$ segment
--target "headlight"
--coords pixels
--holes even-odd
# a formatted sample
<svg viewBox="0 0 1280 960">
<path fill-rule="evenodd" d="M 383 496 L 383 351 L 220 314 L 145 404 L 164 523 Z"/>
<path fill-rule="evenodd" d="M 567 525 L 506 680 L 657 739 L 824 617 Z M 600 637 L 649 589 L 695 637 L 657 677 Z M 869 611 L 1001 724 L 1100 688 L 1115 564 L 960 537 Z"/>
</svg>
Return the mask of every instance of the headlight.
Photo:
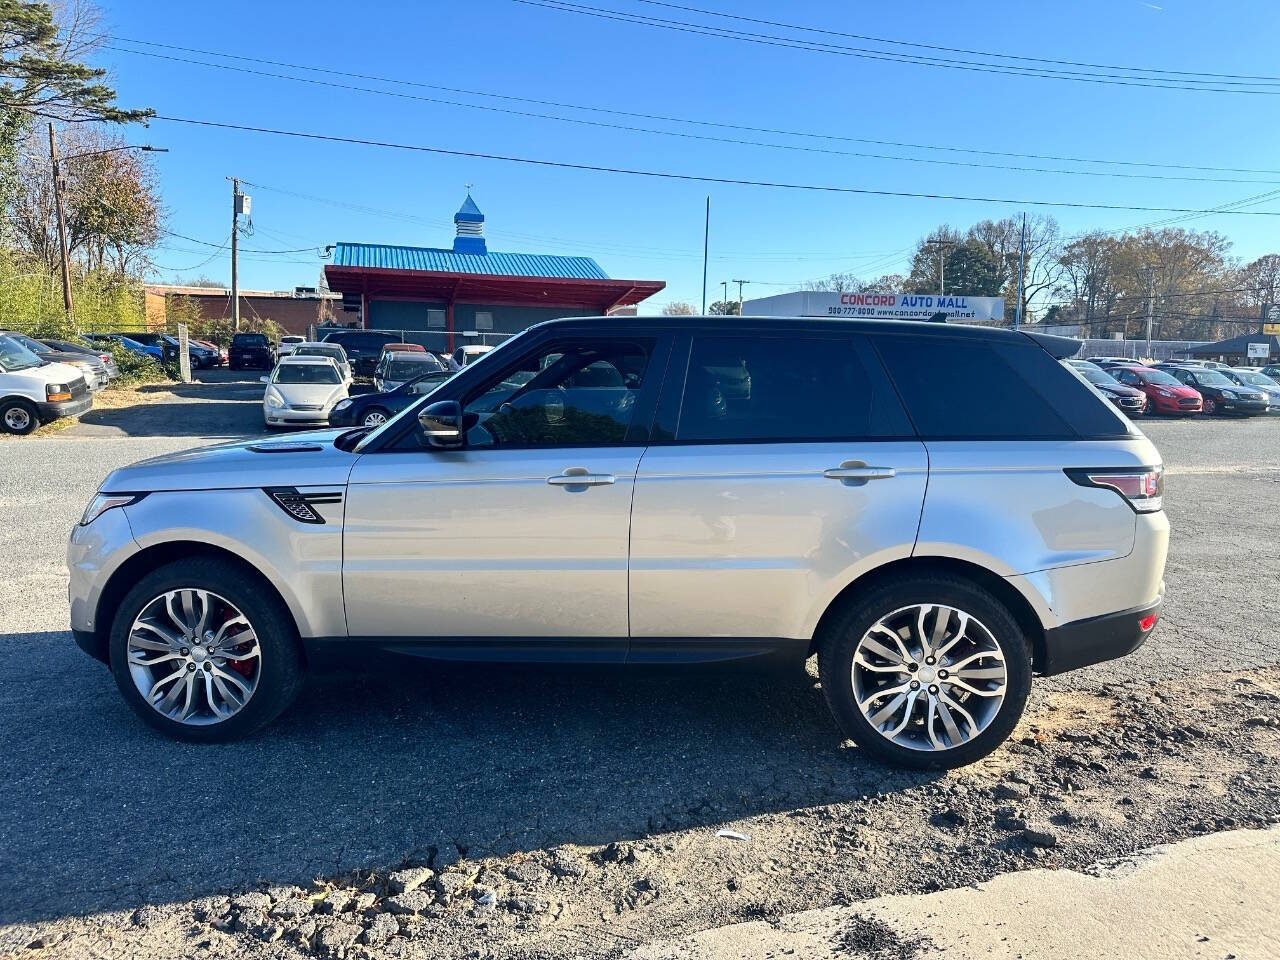
<svg viewBox="0 0 1280 960">
<path fill-rule="evenodd" d="M 1220 391 L 1224 399 L 1238 399 L 1238 394 L 1231 390 L 1223 389 Z"/>
<path fill-rule="evenodd" d="M 345 409 L 351 406 L 352 402 L 349 398 L 340 400 L 333 408 L 336 411 Z"/>
<path fill-rule="evenodd" d="M 61 383 L 50 383 L 45 386 L 46 397 L 48 402 L 58 402 L 67 401 L 71 399 L 70 385 Z"/>
<path fill-rule="evenodd" d="M 275 407 L 280 407 L 284 406 L 284 402 L 283 398 L 276 390 L 269 388 L 266 392 L 265 399 L 268 406 Z"/>
<path fill-rule="evenodd" d="M 133 504 L 141 500 L 146 494 L 117 494 L 97 493 L 90 501 L 86 507 L 79 522 L 81 526 L 86 526 L 108 510 L 115 508 Z"/>
</svg>

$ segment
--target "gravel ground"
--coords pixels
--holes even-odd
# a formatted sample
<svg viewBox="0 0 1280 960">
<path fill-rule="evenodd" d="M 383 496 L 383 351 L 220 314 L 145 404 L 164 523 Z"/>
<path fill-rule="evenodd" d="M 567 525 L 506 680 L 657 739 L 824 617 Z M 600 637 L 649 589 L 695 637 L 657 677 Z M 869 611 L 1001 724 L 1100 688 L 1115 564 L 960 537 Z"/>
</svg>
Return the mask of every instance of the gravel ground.
<svg viewBox="0 0 1280 960">
<path fill-rule="evenodd" d="M 1275 817 L 1280 811 L 1277 651 L 1280 617 L 1271 598 L 1280 572 L 1280 417 L 1242 422 L 1152 422 L 1144 425 L 1168 464 L 1167 506 L 1174 528 L 1165 616 L 1153 641 L 1132 657 L 1037 684 L 1031 711 L 1011 745 L 977 768 L 946 776 L 897 774 L 875 765 L 840 740 L 811 676 L 653 675 L 600 671 L 455 669 L 315 680 L 294 708 L 261 737 L 230 746 L 197 749 L 156 738 L 129 714 L 106 671 L 76 650 L 66 630 L 65 535 L 100 480 L 113 466 L 202 442 L 193 433 L 125 418 L 0 447 L 0 548 L 11 585 L 0 619 L 0 850 L 0 950 L 46 949 L 56 956 L 274 956 L 278 955 L 553 956 L 615 954 L 652 938 L 890 892 L 960 885 L 1034 862 L 1078 865 L 1108 853 Z M 213 436 L 258 413 L 256 384 L 231 401 Z M 394 906 L 395 869 L 427 866 L 436 873 Z M 206 405 L 175 418 L 194 431 Z M 750 835 L 750 841 L 717 838 L 721 826 Z M 217 898 L 262 893 L 232 906 Z"/>
</svg>

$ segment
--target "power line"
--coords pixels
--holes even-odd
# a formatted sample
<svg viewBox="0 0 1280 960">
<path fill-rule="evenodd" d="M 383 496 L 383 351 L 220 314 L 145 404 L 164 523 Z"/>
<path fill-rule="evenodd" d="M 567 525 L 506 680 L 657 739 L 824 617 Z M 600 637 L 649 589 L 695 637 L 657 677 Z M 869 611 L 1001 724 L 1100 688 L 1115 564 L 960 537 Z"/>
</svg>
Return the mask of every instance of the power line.
<svg viewBox="0 0 1280 960">
<path fill-rule="evenodd" d="M 403 78 L 394 78 L 247 56 L 126 37 L 107 37 L 115 41 L 247 62 L 315 73 L 498 100 L 647 120 L 692 125 L 710 128 L 870 145 L 1024 159 L 1163 169 L 1280 176 L 1280 169 L 1239 168 L 1108 158 L 1067 156 L 994 150 L 865 138 L 829 133 L 732 123 L 592 105 L 579 104 L 427 83 Z"/>
<path fill-rule="evenodd" d="M 635 2 L 693 13 L 781 28 L 898 46 L 1035 63 L 1108 70 L 1120 70 L 1147 73 L 1162 73 L 1185 77 L 1203 77 L 1215 80 L 1244 80 L 1280 82 L 1280 76 L 1245 75 L 1093 63 L 1009 54 L 891 39 L 751 17 L 656 0 L 635 0 Z"/>
<path fill-rule="evenodd" d="M 815 53 L 972 72 L 1109 85 L 1195 92 L 1245 94 L 1273 96 L 1280 95 L 1280 89 L 1270 89 L 1276 82 L 1256 83 L 1241 81 L 1198 81 L 1183 79 L 1176 83 L 1163 81 L 1158 78 L 1137 78 L 1106 74 L 1085 74 L 1077 71 L 1036 69 L 994 64 L 983 65 L 940 58 L 896 53 L 731 29 L 656 17 L 556 0 L 511 0 L 527 6 L 678 32 Z M 1214 82 L 1219 86 L 1198 86 L 1194 84 Z"/>
<path fill-rule="evenodd" d="M 1268 180 L 1181 175 L 1033 167 L 928 157 L 916 157 L 847 150 L 790 143 L 780 143 L 638 126 L 465 102 L 314 78 L 293 76 L 255 68 L 211 62 L 106 44 L 105 49 L 156 59 L 341 90 L 533 119 L 682 139 L 796 152 L 899 162 L 921 163 L 975 169 L 990 169 L 1017 172 L 1075 176 L 1187 182 L 1251 183 L 1260 184 L 1280 182 L 1276 180 Z"/>
<path fill-rule="evenodd" d="M 560 161 L 343 136 L 222 122 L 157 114 L 151 119 L 217 129 L 235 130 L 302 139 L 506 162 L 533 166 L 692 182 L 796 190 L 810 192 L 939 200 L 1023 206 L 1187 214 L 1218 213 L 1235 216 L 1278 217 L 1280 211 L 1233 210 L 1218 211 L 1195 208 L 1092 203 L 1069 201 L 1000 198 L 864 188 L 847 186 L 744 179 Z"/>
</svg>

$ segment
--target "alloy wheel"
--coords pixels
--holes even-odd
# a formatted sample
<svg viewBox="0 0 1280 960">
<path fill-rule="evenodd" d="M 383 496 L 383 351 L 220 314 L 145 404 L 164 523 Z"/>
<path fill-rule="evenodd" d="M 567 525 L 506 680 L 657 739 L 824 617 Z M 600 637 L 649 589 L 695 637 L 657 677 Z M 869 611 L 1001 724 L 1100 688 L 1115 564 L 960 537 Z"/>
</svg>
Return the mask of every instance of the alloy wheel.
<svg viewBox="0 0 1280 960">
<path fill-rule="evenodd" d="M 387 418 L 384 414 L 379 411 L 373 411 L 366 414 L 363 420 L 363 425 L 368 426 L 379 426 L 386 422 Z"/>
<path fill-rule="evenodd" d="M 958 608 L 937 604 L 918 604 L 897 609 L 881 618 L 866 631 L 855 647 L 851 670 L 854 699 L 864 718 L 882 737 L 904 748 L 921 751 L 945 751 L 971 741 L 989 727 L 1002 706 L 1009 680 L 1004 655 L 990 630 L 973 616 Z"/>
<path fill-rule="evenodd" d="M 125 651 L 132 680 L 145 701 L 162 716 L 182 724 L 200 727 L 222 722 L 239 713 L 254 695 L 261 677 L 262 659 L 257 635 L 246 616 L 225 598 L 204 589 L 189 587 L 166 591 L 145 604 L 131 625 Z"/>
</svg>

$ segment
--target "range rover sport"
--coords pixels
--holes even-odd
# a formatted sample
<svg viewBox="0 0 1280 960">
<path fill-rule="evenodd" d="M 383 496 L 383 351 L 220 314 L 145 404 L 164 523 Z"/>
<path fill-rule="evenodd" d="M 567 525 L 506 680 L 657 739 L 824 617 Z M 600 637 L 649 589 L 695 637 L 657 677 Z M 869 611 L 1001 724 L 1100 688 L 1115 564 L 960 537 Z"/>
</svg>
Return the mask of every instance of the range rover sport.
<svg viewBox="0 0 1280 960">
<path fill-rule="evenodd" d="M 110 473 L 72 534 L 69 550 L 71 617 L 76 642 L 110 668 L 125 699 L 146 722 L 171 736 L 194 741 L 226 740 L 252 733 L 289 706 L 306 670 L 387 654 L 456 660 L 676 664 L 738 660 L 795 666 L 816 653 L 822 689 L 843 734 L 880 759 L 906 766 L 956 767 L 984 756 L 1009 737 L 1024 708 L 1033 673 L 1053 674 L 1124 655 L 1147 639 L 1159 613 L 1168 536 L 1159 454 L 1141 433 L 1057 361 L 1046 341 L 1013 331 L 911 322 L 714 318 L 575 318 L 542 323 L 507 341 L 381 426 L 222 444 L 145 461 Z"/>
</svg>

